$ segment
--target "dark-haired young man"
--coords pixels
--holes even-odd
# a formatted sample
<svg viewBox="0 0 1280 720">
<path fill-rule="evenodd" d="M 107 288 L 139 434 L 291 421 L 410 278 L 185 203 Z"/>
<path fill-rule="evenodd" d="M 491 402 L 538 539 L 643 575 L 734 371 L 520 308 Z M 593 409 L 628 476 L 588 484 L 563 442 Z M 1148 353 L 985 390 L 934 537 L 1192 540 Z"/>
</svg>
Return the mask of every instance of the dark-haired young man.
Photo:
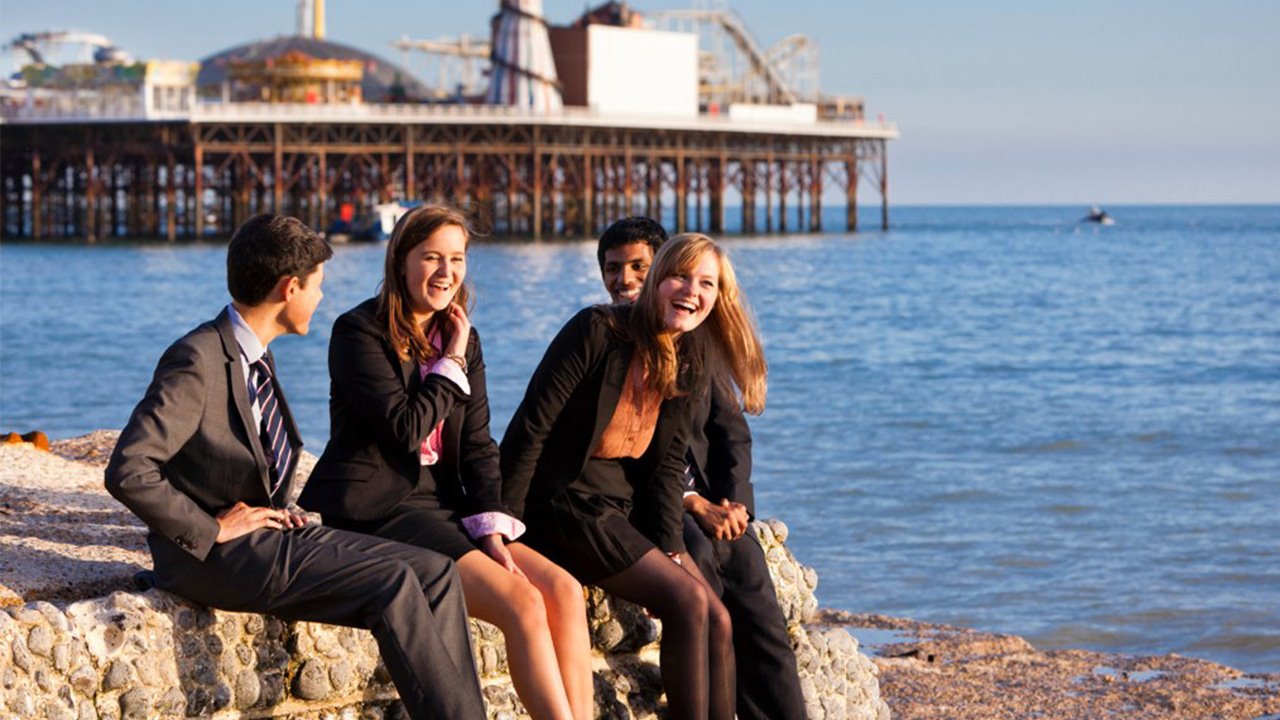
<svg viewBox="0 0 1280 720">
<path fill-rule="evenodd" d="M 157 586 L 202 604 L 233 611 L 271 613 L 285 620 L 322 622 L 371 629 L 405 707 L 413 718 L 484 718 L 485 711 L 472 658 L 461 584 L 448 558 L 423 549 L 312 524 L 285 505 L 302 442 L 277 378 L 267 345 L 280 334 L 305 334 L 320 299 L 325 263 L 333 253 L 323 238 L 294 218 L 260 214 L 238 229 L 227 250 L 227 279 L 232 301 L 214 320 L 202 324 L 171 345 L 160 359 L 150 386 L 125 426 L 105 473 L 106 489 L 147 524 Z"/>
<path fill-rule="evenodd" d="M 738 671 L 736 713 L 740 720 L 800 720 L 806 716 L 794 652 L 761 546 L 746 529 L 754 511 L 751 471 L 751 435 L 738 401 L 724 383 L 712 382 L 712 391 L 693 405 L 689 453 L 689 487 L 684 499 L 684 541 L 689 553 L 732 617 L 736 666 Z M 604 284 L 614 303 L 635 302 L 658 248 L 668 239 L 660 223 L 645 217 L 628 217 L 613 223 L 598 240 L 597 256 Z"/>
</svg>

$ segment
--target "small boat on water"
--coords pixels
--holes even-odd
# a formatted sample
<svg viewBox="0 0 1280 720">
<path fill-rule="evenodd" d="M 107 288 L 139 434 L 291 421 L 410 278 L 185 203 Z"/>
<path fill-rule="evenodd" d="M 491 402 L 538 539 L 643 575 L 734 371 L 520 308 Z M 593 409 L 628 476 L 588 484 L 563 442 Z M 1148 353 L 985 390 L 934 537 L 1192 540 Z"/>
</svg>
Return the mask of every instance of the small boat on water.
<svg viewBox="0 0 1280 720">
<path fill-rule="evenodd" d="M 422 201 L 395 201 L 374 206 L 369 213 L 357 216 L 350 212 L 349 207 L 344 207 L 343 216 L 330 225 L 326 230 L 326 238 L 333 243 L 343 243 L 351 241 L 382 242 L 389 239 L 397 221 L 410 210 L 421 205 Z"/>
<path fill-rule="evenodd" d="M 1080 220 L 1083 222 L 1092 223 L 1109 226 L 1115 224 L 1114 219 L 1104 210 L 1095 205 L 1091 207 L 1088 215 Z"/>
</svg>

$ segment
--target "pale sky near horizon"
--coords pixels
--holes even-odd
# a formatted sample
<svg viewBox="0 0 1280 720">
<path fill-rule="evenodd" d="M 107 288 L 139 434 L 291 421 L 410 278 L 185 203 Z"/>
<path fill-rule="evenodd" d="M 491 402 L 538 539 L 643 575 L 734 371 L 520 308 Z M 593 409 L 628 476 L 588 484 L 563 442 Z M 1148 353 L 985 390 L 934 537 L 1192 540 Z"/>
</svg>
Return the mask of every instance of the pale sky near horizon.
<svg viewBox="0 0 1280 720">
<path fill-rule="evenodd" d="M 903 138 L 890 144 L 890 198 L 894 204 L 1280 203 L 1280 3 L 1269 0 L 1149 0 L 1056 2 L 1028 0 L 920 0 L 894 3 L 737 0 L 730 3 L 764 46 L 793 33 L 806 33 L 821 44 L 823 91 L 864 95 L 870 117 L 882 114 L 899 125 Z M 294 32 L 295 0 L 226 0 L 202 4 L 156 0 L 48 0 L 20 3 L 8 0 L 0 10 L 0 42 L 27 31 L 77 29 L 105 34 L 137 58 L 199 59 L 250 40 Z M 328 38 L 401 62 L 391 43 L 403 35 L 426 39 L 460 34 L 483 37 L 498 2 L 436 3 L 408 0 L 327 0 Z M 552 24 L 568 23 L 593 1 L 544 0 L 545 15 Z M 690 0 L 636 0 L 630 4 L 641 11 L 687 7 Z"/>
</svg>

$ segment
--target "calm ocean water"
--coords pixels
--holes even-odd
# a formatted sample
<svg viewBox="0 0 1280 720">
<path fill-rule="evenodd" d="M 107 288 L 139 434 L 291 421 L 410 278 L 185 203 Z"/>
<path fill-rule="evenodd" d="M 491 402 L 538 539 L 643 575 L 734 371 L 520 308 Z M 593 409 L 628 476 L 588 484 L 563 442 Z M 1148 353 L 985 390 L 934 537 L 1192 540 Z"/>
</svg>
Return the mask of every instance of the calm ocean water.
<svg viewBox="0 0 1280 720">
<path fill-rule="evenodd" d="M 1079 208 L 895 208 L 893 232 L 727 240 L 762 327 L 771 364 L 769 407 L 754 423 L 758 510 L 790 525 L 792 550 L 819 571 L 822 605 L 1018 633 L 1040 646 L 1197 655 L 1254 671 L 1280 670 L 1280 207 L 1110 207 L 1119 223 L 1105 228 L 1078 225 Z M 225 301 L 222 245 L 197 246 L 0 244 L 0 430 L 43 429 L 55 438 L 122 426 L 165 345 L 190 327 L 214 315 Z M 576 308 L 602 300 L 592 243 L 509 245 L 481 242 L 473 248 L 470 276 L 480 295 L 474 323 L 485 339 L 496 438 L 500 435 L 550 337 Z M 376 290 L 382 248 L 342 247 L 327 271 L 326 294 L 308 337 L 285 337 L 273 345 L 289 397 L 312 452 L 321 452 L 328 431 L 326 349 L 332 319 Z"/>
</svg>

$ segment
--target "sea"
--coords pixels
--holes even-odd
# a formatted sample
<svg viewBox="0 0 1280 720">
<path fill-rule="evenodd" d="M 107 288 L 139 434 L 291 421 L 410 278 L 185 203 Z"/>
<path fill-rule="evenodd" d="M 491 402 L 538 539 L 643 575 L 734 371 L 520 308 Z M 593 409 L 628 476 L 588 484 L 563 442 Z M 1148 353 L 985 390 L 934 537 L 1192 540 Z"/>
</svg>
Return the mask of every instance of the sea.
<svg viewBox="0 0 1280 720">
<path fill-rule="evenodd" d="M 724 238 L 764 338 L 770 371 L 767 409 L 752 421 L 758 513 L 787 523 L 791 550 L 819 573 L 818 599 L 823 606 L 1020 634 L 1038 647 L 1199 656 L 1253 672 L 1280 672 L 1280 206 L 1109 206 L 1113 227 L 1082 223 L 1083 207 L 1044 207 L 893 207 L 889 232 L 868 212 L 860 233 L 846 233 L 836 211 L 824 217 L 824 233 Z M 224 242 L 0 243 L 0 431 L 41 429 L 56 439 L 123 425 L 166 345 L 225 305 Z M 471 246 L 468 277 L 478 292 L 473 322 L 484 339 L 494 437 L 500 437 L 551 337 L 578 308 L 603 301 L 592 241 L 516 242 L 480 237 Z M 311 452 L 320 454 L 329 433 L 326 355 L 332 321 L 378 289 L 384 246 L 338 246 L 310 334 L 273 342 L 282 382 Z"/>
</svg>

